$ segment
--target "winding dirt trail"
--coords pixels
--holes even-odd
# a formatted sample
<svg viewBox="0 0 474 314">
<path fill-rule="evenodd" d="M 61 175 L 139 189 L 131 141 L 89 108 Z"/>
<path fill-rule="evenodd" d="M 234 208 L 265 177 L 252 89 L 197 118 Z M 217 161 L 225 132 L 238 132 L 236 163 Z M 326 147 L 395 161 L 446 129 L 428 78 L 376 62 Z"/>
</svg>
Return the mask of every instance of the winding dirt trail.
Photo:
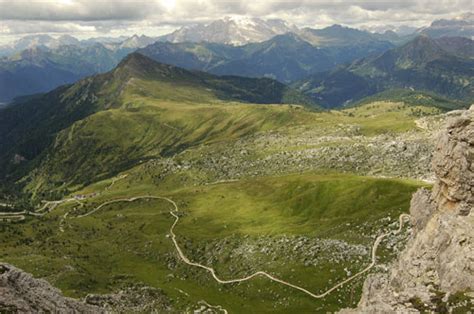
<svg viewBox="0 0 474 314">
<path fill-rule="evenodd" d="M 203 269 L 209 272 L 216 281 L 221 284 L 229 284 L 247 281 L 258 276 L 266 277 L 271 280 L 295 289 L 300 291 L 314 298 L 319 299 L 323 298 L 340 287 L 367 272 L 375 266 L 377 261 L 377 249 L 383 239 L 390 235 L 396 235 L 402 231 L 405 218 L 410 218 L 410 215 L 406 214 L 401 214 L 399 217 L 399 228 L 394 231 L 390 231 L 378 236 L 375 241 L 372 247 L 371 262 L 367 267 L 355 274 L 340 282 L 324 292 L 319 294 L 314 293 L 300 286 L 291 283 L 270 274 L 264 271 L 258 271 L 248 276 L 234 279 L 222 279 L 217 276 L 215 269 L 192 261 L 185 255 L 178 243 L 174 230 L 180 219 L 178 215 L 179 209 L 176 203 L 172 200 L 170 198 L 158 196 L 139 196 L 126 199 L 118 199 L 105 202 L 89 212 L 85 214 L 74 217 L 79 218 L 90 216 L 102 208 L 107 205 L 119 202 L 132 202 L 137 200 L 150 199 L 155 199 L 164 200 L 170 203 L 174 209 L 169 212 L 175 219 L 169 231 L 173 243 L 180 259 L 187 265 Z"/>
<path fill-rule="evenodd" d="M 169 198 L 157 196 L 135 196 L 137 197 L 117 199 L 108 201 L 107 201 L 101 204 L 92 210 L 84 214 L 73 217 L 74 218 L 81 218 L 89 216 L 93 214 L 98 211 L 105 206 L 108 205 L 115 203 L 124 202 L 133 202 L 139 200 L 150 199 L 154 199 L 165 200 L 172 203 L 175 207 L 176 208 L 177 208 L 176 204 L 171 200 Z"/>
<path fill-rule="evenodd" d="M 75 202 L 82 206 L 85 204 L 81 200 L 101 194 L 102 193 L 93 193 L 86 195 L 78 195 L 68 198 L 60 200 L 54 201 L 42 201 L 43 206 L 35 210 L 16 212 L 0 212 L 0 220 L 7 220 L 6 216 L 9 216 L 10 221 L 21 221 L 26 219 L 26 215 L 41 217 L 45 215 L 53 210 L 58 206 L 70 202 Z M 117 181 L 124 179 L 129 175 L 125 174 L 118 177 L 112 178 L 111 184 L 107 186 L 104 190 L 106 191 L 110 190 Z M 62 226 L 66 218 L 68 213 L 66 213 L 62 218 L 60 222 L 60 231 L 63 232 L 64 230 Z M 8 207 L 13 208 L 15 205 L 11 204 L 0 203 L 0 207 Z"/>
<path fill-rule="evenodd" d="M 23 221 L 27 218 L 25 217 L 27 216 L 19 214 L 21 215 L 4 215 L 0 216 L 0 222 L 16 222 Z"/>
<path fill-rule="evenodd" d="M 377 249 L 383 239 L 390 235 L 395 235 L 401 232 L 405 219 L 410 218 L 409 214 L 401 214 L 399 217 L 399 228 L 394 231 L 390 231 L 380 235 L 376 239 L 372 247 L 371 258 L 371 262 L 366 268 L 338 283 L 324 292 L 319 294 L 314 293 L 300 286 L 291 283 L 270 274 L 264 271 L 258 271 L 245 277 L 230 279 L 222 279 L 217 276 L 215 269 L 192 261 L 185 255 L 178 243 L 174 230 L 179 221 L 179 209 L 175 201 L 167 197 L 146 195 L 128 198 L 124 198 L 107 201 L 101 204 L 85 214 L 82 214 L 68 219 L 80 219 L 92 215 L 104 207 L 111 204 L 122 202 L 133 202 L 139 200 L 151 199 L 156 200 L 163 200 L 169 203 L 173 206 L 173 210 L 169 212 L 175 219 L 169 231 L 173 243 L 180 259 L 187 265 L 203 269 L 209 272 L 216 281 L 221 284 L 228 284 L 244 282 L 259 276 L 265 277 L 273 281 L 300 291 L 314 298 L 319 299 L 323 298 L 340 287 L 367 272 L 375 266 L 377 261 Z M 46 201 L 43 206 L 35 211 L 9 212 L 0 212 L 0 220 L 25 220 L 25 215 L 44 216 L 58 206 L 65 203 L 74 201 L 82 205 L 84 205 L 77 196 L 57 201 Z M 66 212 L 60 222 L 59 230 L 64 233 L 64 224 L 70 212 Z M 104 190 L 108 190 L 114 185 L 116 181 L 123 179 L 126 175 L 113 179 L 111 184 Z"/>
<path fill-rule="evenodd" d="M 378 246 L 384 238 L 391 234 L 398 234 L 403 229 L 404 218 L 411 217 L 407 214 L 402 214 L 399 218 L 399 228 L 395 231 L 391 231 L 383 234 L 377 237 L 372 248 L 372 253 L 371 264 L 359 272 L 354 275 L 335 285 L 331 288 L 320 294 L 316 294 L 302 287 L 298 286 L 276 277 L 264 271 L 259 271 L 245 277 L 234 279 L 225 280 L 218 277 L 214 269 L 204 265 L 190 261 L 182 251 L 176 239 L 176 235 L 174 233 L 174 229 L 179 220 L 179 216 L 175 213 L 179 210 L 174 202 L 168 199 L 167 200 L 171 202 L 175 208 L 175 212 L 171 211 L 169 212 L 175 219 L 175 221 L 170 229 L 171 237 L 179 256 L 186 264 L 207 270 L 217 282 L 223 284 L 238 283 L 246 281 L 258 276 L 263 276 L 268 278 L 271 280 L 298 290 L 305 293 L 310 296 L 318 299 L 323 298 L 335 290 L 354 279 L 365 273 L 375 266 L 376 262 L 376 254 Z"/>
</svg>

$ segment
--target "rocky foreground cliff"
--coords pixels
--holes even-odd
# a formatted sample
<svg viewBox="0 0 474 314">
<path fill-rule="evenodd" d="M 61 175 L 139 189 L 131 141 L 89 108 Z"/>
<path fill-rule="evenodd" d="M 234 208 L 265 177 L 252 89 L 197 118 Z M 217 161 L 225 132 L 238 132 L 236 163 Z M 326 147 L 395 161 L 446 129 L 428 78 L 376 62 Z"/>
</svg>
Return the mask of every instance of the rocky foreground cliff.
<svg viewBox="0 0 474 314">
<path fill-rule="evenodd" d="M 4 263 L 0 263 L 0 313 L 95 313 L 152 313 L 173 312 L 169 301 L 166 295 L 159 289 L 151 287 L 136 285 L 125 288 L 112 294 L 102 295 L 89 295 L 82 300 L 65 297 L 60 290 L 52 286 L 46 280 L 35 278 L 30 274 L 23 271 L 11 265 Z"/>
<path fill-rule="evenodd" d="M 474 105 L 460 116 L 448 122 L 446 129 L 440 133 L 433 157 L 432 164 L 436 177 L 436 181 L 432 191 L 421 189 L 416 192 L 411 200 L 410 213 L 412 217 L 413 235 L 388 274 L 372 274 L 365 282 L 362 297 L 357 309 L 341 311 L 345 313 L 411 313 L 424 312 L 449 313 L 453 312 L 464 313 L 474 311 L 474 183 Z"/>
<path fill-rule="evenodd" d="M 35 278 L 31 275 L 11 265 L 0 263 L 0 313 L 19 313 L 50 312 L 77 313 L 93 313 L 104 312 L 96 306 L 89 305 L 73 299 L 64 297 L 59 289 L 52 287 L 47 281 Z"/>
</svg>

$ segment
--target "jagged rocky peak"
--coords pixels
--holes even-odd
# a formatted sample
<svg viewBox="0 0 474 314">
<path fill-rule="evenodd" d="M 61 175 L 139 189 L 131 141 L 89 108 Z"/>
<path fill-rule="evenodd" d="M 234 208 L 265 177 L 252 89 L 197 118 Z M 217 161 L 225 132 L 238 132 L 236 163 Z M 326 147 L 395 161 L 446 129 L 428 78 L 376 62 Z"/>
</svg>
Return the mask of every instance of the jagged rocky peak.
<svg viewBox="0 0 474 314">
<path fill-rule="evenodd" d="M 129 38 L 128 38 L 121 43 L 120 42 L 119 48 L 129 48 L 133 49 L 142 48 L 154 43 L 155 39 L 154 38 L 143 35 L 140 36 L 136 34 Z"/>
<path fill-rule="evenodd" d="M 258 18 L 254 18 L 245 16 L 230 16 L 205 24 L 196 24 L 183 27 L 168 35 L 162 36 L 161 40 L 169 41 L 174 43 L 183 42 L 206 42 L 227 44 L 236 45 L 241 45 L 254 42 L 261 42 L 269 39 L 279 34 L 282 34 L 296 30 L 296 27 L 282 20 L 276 19 L 270 19 L 266 20 Z"/>
<path fill-rule="evenodd" d="M 342 313 L 405 313 L 450 311 L 474 306 L 474 213 L 473 209 L 474 205 L 474 105 L 448 122 L 446 128 L 439 134 L 432 161 L 432 165 L 436 176 L 436 181 L 432 191 L 420 189 L 413 195 L 410 210 L 414 227 L 412 236 L 388 274 L 375 274 L 368 277 L 364 284 L 363 294 L 357 309 L 346 309 Z"/>
</svg>

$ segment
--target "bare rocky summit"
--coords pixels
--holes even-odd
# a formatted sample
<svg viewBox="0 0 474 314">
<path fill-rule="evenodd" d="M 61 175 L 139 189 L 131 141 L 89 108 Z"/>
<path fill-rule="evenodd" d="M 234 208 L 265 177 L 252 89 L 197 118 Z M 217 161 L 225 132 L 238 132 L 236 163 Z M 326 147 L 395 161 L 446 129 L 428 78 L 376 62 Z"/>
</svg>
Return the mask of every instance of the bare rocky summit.
<svg viewBox="0 0 474 314">
<path fill-rule="evenodd" d="M 342 313 L 385 313 L 450 312 L 456 310 L 463 312 L 474 310 L 474 213 L 473 209 L 474 205 L 474 105 L 466 111 L 462 115 L 449 121 L 445 130 L 439 135 L 432 161 L 432 165 L 436 176 L 436 181 L 432 191 L 421 189 L 414 194 L 411 203 L 410 212 L 414 226 L 411 238 L 388 274 L 375 274 L 368 277 L 364 285 L 363 294 L 357 309 L 346 309 Z"/>
<path fill-rule="evenodd" d="M 231 17 L 225 17 L 207 24 L 198 24 L 185 26 L 177 30 L 170 34 L 158 38 L 163 41 L 167 41 L 175 43 L 182 42 L 205 42 L 238 45 L 243 45 L 248 43 L 265 41 L 277 35 L 297 31 L 297 27 L 279 19 L 270 19 L 266 20 L 258 18 L 252 18 L 240 16 L 235 16 Z"/>
</svg>

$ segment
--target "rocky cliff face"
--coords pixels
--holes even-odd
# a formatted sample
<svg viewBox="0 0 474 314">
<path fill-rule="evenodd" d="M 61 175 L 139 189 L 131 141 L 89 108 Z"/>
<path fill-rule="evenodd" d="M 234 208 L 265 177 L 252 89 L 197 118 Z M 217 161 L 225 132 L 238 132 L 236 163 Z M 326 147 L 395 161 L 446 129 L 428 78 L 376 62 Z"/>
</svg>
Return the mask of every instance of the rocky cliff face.
<svg viewBox="0 0 474 314">
<path fill-rule="evenodd" d="M 40 279 L 36 279 L 30 274 L 26 273 L 12 265 L 0 263 L 0 313 L 36 313 L 40 312 L 65 313 L 100 313 L 104 311 L 98 307 L 86 304 L 73 299 L 64 297 L 60 291 L 50 285 L 47 281 Z"/>
<path fill-rule="evenodd" d="M 140 285 L 135 285 L 127 287 L 113 294 L 99 295 L 88 295 L 83 301 L 65 297 L 60 290 L 50 285 L 47 281 L 35 278 L 30 274 L 23 271 L 9 264 L 0 263 L 0 313 L 95 313 L 164 313 L 173 312 L 170 301 L 163 291 L 156 288 Z"/>
<path fill-rule="evenodd" d="M 436 181 L 432 191 L 421 189 L 414 194 L 411 202 L 410 213 L 412 217 L 413 234 L 406 247 L 392 267 L 390 274 L 375 274 L 368 277 L 364 285 L 362 298 L 356 310 L 346 310 L 342 312 L 389 313 L 397 312 L 404 313 L 425 311 L 446 312 L 457 309 L 462 312 L 474 309 L 474 195 L 474 105 L 459 117 L 451 120 L 439 136 L 433 157 L 432 164 L 436 177 Z"/>
</svg>

